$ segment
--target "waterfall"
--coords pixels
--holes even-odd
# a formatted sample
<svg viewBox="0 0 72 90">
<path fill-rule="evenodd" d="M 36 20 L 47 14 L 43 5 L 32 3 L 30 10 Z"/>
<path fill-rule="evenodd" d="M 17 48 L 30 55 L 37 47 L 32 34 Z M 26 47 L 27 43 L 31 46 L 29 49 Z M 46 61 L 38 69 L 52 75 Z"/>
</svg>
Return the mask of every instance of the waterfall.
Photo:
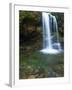
<svg viewBox="0 0 72 90">
<path fill-rule="evenodd" d="M 55 33 L 56 31 L 57 39 L 57 43 L 56 44 L 58 45 L 58 49 L 61 50 L 61 47 L 59 42 L 59 38 L 58 27 L 57 21 L 55 16 L 53 16 L 54 24 L 56 28 L 55 31 L 56 29 Z"/>
<path fill-rule="evenodd" d="M 43 34 L 44 38 L 43 36 L 44 40 L 44 47 L 47 48 L 52 48 L 51 37 L 50 28 L 49 21 L 48 23 L 49 19 L 49 18 L 48 14 L 44 13 L 42 14 L 43 20 Z M 47 22 L 47 20 L 48 20 L 48 21 Z"/>
<path fill-rule="evenodd" d="M 43 31 L 43 49 L 41 50 L 40 51 L 44 53 L 48 53 L 55 54 L 60 52 L 61 51 L 61 47 L 59 42 L 59 38 L 58 27 L 56 17 L 50 14 L 51 13 L 42 12 L 42 17 Z M 54 39 L 55 39 L 55 40 L 54 41 Z"/>
</svg>

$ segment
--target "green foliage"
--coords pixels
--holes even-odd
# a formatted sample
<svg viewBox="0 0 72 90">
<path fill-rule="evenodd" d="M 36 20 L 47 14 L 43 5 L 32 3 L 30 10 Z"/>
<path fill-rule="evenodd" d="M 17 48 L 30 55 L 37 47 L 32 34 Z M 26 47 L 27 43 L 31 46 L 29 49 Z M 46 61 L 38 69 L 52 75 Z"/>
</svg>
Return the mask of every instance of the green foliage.
<svg viewBox="0 0 72 90">
<path fill-rule="evenodd" d="M 22 20 L 27 20 L 25 21 L 29 20 L 27 21 L 31 23 L 39 23 L 41 17 L 41 13 L 40 12 L 28 11 L 19 11 L 19 18 L 20 20 L 18 21 L 22 22 Z M 33 22 L 31 22 L 32 20 Z M 36 22 L 34 22 L 34 21 L 35 21 Z"/>
</svg>

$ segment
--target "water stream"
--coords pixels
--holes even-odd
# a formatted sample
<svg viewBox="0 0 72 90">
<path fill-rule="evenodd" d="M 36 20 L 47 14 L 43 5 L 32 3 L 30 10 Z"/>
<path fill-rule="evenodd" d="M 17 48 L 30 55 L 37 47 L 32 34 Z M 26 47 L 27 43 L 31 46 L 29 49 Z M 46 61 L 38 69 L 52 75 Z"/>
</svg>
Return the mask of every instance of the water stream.
<svg viewBox="0 0 72 90">
<path fill-rule="evenodd" d="M 50 14 L 51 13 L 42 12 L 42 18 L 43 32 L 43 49 L 39 51 L 43 52 L 41 53 L 45 53 L 49 54 L 47 53 L 52 54 L 56 54 L 60 52 L 61 52 L 61 46 L 59 41 L 59 37 L 58 28 L 56 17 Z"/>
</svg>

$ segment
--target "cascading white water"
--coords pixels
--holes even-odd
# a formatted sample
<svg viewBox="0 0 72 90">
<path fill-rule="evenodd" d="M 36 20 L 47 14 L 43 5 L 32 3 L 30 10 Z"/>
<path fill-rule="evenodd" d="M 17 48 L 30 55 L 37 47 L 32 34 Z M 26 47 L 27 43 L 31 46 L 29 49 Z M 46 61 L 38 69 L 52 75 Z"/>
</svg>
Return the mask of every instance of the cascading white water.
<svg viewBox="0 0 72 90">
<path fill-rule="evenodd" d="M 58 29 L 57 22 L 55 16 L 54 16 L 49 13 L 43 12 L 42 15 L 43 31 L 43 49 L 41 50 L 40 51 L 44 53 L 48 53 L 53 54 L 59 53 L 61 50 L 60 43 L 59 42 L 59 38 Z M 56 34 L 57 42 L 53 42 L 52 39 L 53 36 L 51 34 L 52 31 L 51 28 L 52 27 L 55 28 L 54 34 L 55 32 Z M 53 20 L 51 24 L 50 19 L 50 18 Z M 53 47 L 59 47 L 57 49 Z M 52 25 L 53 23 L 53 27 Z M 51 26 L 51 27 L 50 27 L 50 26 Z"/>
<path fill-rule="evenodd" d="M 51 41 L 50 25 L 49 25 L 49 22 L 48 22 L 49 20 L 48 14 L 45 13 L 42 14 L 42 17 L 43 17 L 43 28 L 44 30 L 43 30 L 43 34 L 44 34 L 44 43 L 45 45 L 44 46 L 45 48 L 52 48 L 52 42 Z M 47 20 L 48 20 L 48 21 Z"/>
<path fill-rule="evenodd" d="M 52 16 L 54 23 L 55 28 L 56 27 L 55 31 L 57 36 L 57 43 L 56 43 L 58 46 L 58 48 L 61 52 L 61 47 L 59 42 L 59 38 L 58 27 L 56 17 L 52 15 Z M 55 44 L 55 43 L 54 42 L 54 44 Z"/>
</svg>

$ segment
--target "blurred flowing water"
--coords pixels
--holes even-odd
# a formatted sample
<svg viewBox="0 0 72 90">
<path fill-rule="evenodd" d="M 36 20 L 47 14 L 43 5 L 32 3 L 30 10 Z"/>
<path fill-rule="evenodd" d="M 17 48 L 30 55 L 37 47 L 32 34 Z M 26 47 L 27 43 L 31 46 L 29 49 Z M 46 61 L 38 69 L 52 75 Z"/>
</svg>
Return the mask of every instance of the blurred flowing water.
<svg viewBox="0 0 72 90">
<path fill-rule="evenodd" d="M 49 54 L 47 53 L 52 54 L 56 54 L 61 52 L 62 50 L 61 51 L 61 46 L 59 41 L 59 37 L 58 28 L 56 17 L 50 14 L 51 13 L 42 12 L 42 16 L 43 30 L 43 49 L 39 51 L 41 51 L 43 53 Z"/>
</svg>

